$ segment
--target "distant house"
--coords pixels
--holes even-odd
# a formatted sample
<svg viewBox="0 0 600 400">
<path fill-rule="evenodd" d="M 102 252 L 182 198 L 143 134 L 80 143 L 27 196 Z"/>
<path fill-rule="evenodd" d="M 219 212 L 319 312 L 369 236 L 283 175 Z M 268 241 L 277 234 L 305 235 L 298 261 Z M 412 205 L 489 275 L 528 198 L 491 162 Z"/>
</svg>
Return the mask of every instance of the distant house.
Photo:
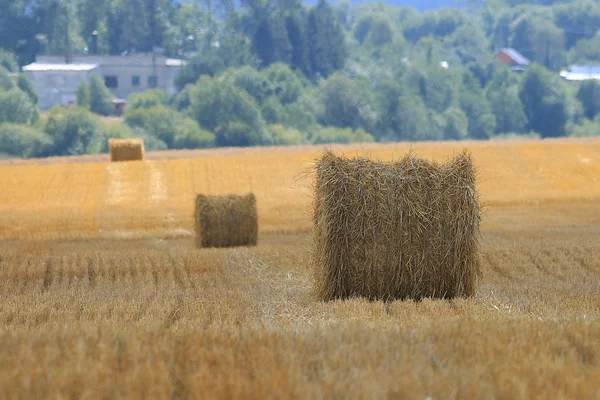
<svg viewBox="0 0 600 400">
<path fill-rule="evenodd" d="M 524 71 L 530 63 L 528 59 L 517 51 L 511 48 L 504 48 L 498 52 L 495 57 L 500 61 L 505 64 L 511 67 L 512 70 L 518 72 Z"/>
<path fill-rule="evenodd" d="M 159 88 L 171 94 L 176 93 L 175 78 L 180 69 L 184 64 L 184 60 L 167 58 L 160 52 L 111 56 L 93 55 L 78 55 L 72 56 L 69 63 L 65 62 L 64 56 L 38 56 L 35 62 L 22 68 L 31 79 L 40 97 L 39 108 L 46 109 L 58 104 L 65 105 L 75 101 L 75 94 L 77 86 L 84 80 L 88 79 L 92 72 L 103 78 L 105 84 L 117 99 L 126 99 L 130 94 L 153 88 Z"/>
<path fill-rule="evenodd" d="M 56 64 L 50 63 L 36 62 L 23 67 L 23 70 L 31 80 L 39 96 L 38 104 L 41 109 L 48 109 L 55 105 L 67 105 L 76 103 L 76 92 L 77 88 L 83 81 L 87 81 L 92 73 L 102 75 L 101 69 L 98 64 L 81 63 L 75 64 Z"/>
<path fill-rule="evenodd" d="M 594 79 L 596 80 L 600 80 L 600 65 L 593 65 L 587 66 L 577 65 L 573 65 L 567 70 L 561 71 L 560 76 L 569 81 L 577 81 L 590 80 Z"/>
</svg>

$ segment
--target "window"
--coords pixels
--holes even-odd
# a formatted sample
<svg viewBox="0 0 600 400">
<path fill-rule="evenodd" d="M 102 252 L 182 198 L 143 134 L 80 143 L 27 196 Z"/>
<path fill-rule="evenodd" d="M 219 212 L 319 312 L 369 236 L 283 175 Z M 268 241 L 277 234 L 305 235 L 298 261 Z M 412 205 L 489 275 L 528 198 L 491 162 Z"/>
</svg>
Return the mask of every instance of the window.
<svg viewBox="0 0 600 400">
<path fill-rule="evenodd" d="M 105 76 L 105 85 L 108 89 L 109 88 L 113 89 L 118 87 L 118 78 L 115 76 Z"/>
<path fill-rule="evenodd" d="M 132 76 L 131 84 L 135 87 L 140 86 L 140 76 Z"/>
<path fill-rule="evenodd" d="M 158 81 L 157 76 L 149 76 L 148 79 L 148 85 L 150 88 L 154 88 L 157 87 L 158 83 Z"/>
</svg>

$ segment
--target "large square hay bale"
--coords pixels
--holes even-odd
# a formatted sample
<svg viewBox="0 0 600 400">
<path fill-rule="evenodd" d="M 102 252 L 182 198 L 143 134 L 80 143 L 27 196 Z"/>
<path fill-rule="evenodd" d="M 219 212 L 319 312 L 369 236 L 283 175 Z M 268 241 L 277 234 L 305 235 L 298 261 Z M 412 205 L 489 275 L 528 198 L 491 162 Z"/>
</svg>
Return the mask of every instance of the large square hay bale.
<svg viewBox="0 0 600 400">
<path fill-rule="evenodd" d="M 202 195 L 197 195 L 195 209 L 196 235 L 196 248 L 215 247 L 256 246 L 258 234 L 258 220 L 255 195 L 251 193 L 243 196 L 237 195 L 216 196 Z"/>
<path fill-rule="evenodd" d="M 143 160 L 145 155 L 143 139 L 139 138 L 133 139 L 117 139 L 111 138 L 109 141 L 110 158 L 111 162 L 120 161 L 126 161 Z"/>
<path fill-rule="evenodd" d="M 316 175 L 313 206 L 314 242 L 313 261 L 315 272 L 317 294 L 323 300 L 356 297 L 387 300 L 408 298 L 419 299 L 426 297 L 447 298 L 473 295 L 480 273 L 479 230 L 481 212 L 476 185 L 476 172 L 469 154 L 464 152 L 448 162 L 442 164 L 417 158 L 411 153 L 397 162 L 377 162 L 364 158 L 349 159 L 337 156 L 331 152 L 326 152 L 315 164 Z"/>
</svg>

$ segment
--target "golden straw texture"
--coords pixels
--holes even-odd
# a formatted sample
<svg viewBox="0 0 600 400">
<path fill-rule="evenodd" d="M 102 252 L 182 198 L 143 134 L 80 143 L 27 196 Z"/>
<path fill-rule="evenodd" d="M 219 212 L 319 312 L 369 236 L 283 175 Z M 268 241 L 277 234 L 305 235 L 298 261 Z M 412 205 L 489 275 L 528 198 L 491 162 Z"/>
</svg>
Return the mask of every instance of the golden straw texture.
<svg viewBox="0 0 600 400">
<path fill-rule="evenodd" d="M 316 174 L 313 205 L 314 243 L 313 260 L 318 298 L 325 300 L 355 297 L 384 300 L 427 297 L 448 298 L 473 295 L 480 273 L 479 228 L 481 213 L 476 185 L 476 173 L 470 154 L 465 151 L 450 161 L 442 164 L 417 158 L 411 152 L 397 162 L 377 162 L 364 158 L 347 159 L 326 151 L 314 166 Z"/>
<path fill-rule="evenodd" d="M 196 248 L 214 247 L 253 246 L 257 245 L 258 229 L 258 219 L 255 195 L 251 193 L 243 196 L 237 195 L 217 196 L 197 195 L 195 211 L 196 231 Z"/>
<path fill-rule="evenodd" d="M 110 158 L 111 162 L 120 161 L 126 161 L 143 160 L 145 157 L 144 143 L 142 138 L 138 138 L 134 139 L 109 139 Z"/>
</svg>

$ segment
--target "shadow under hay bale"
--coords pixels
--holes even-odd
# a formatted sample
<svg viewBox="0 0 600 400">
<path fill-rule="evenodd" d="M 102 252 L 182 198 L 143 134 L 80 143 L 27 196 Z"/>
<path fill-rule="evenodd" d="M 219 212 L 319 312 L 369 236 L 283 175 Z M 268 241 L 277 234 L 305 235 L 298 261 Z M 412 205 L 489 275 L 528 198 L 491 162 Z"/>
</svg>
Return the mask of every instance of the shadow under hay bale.
<svg viewBox="0 0 600 400">
<path fill-rule="evenodd" d="M 196 248 L 217 247 L 252 246 L 257 245 L 258 231 L 258 219 L 255 195 L 251 193 L 243 196 L 237 195 L 217 196 L 197 195 L 195 209 Z"/>
<path fill-rule="evenodd" d="M 476 185 L 476 172 L 469 153 L 464 152 L 448 162 L 441 164 L 417 158 L 410 153 L 397 162 L 377 162 L 364 158 L 346 159 L 327 151 L 314 165 L 316 175 L 313 206 L 314 244 L 313 260 L 318 298 L 325 300 L 356 297 L 386 300 L 429 297 L 448 298 L 473 295 L 480 275 L 479 227 L 481 212 Z"/>
<path fill-rule="evenodd" d="M 109 144 L 110 158 L 111 162 L 122 161 L 127 161 L 144 160 L 145 154 L 143 139 L 139 138 L 135 139 L 109 139 Z"/>
</svg>

